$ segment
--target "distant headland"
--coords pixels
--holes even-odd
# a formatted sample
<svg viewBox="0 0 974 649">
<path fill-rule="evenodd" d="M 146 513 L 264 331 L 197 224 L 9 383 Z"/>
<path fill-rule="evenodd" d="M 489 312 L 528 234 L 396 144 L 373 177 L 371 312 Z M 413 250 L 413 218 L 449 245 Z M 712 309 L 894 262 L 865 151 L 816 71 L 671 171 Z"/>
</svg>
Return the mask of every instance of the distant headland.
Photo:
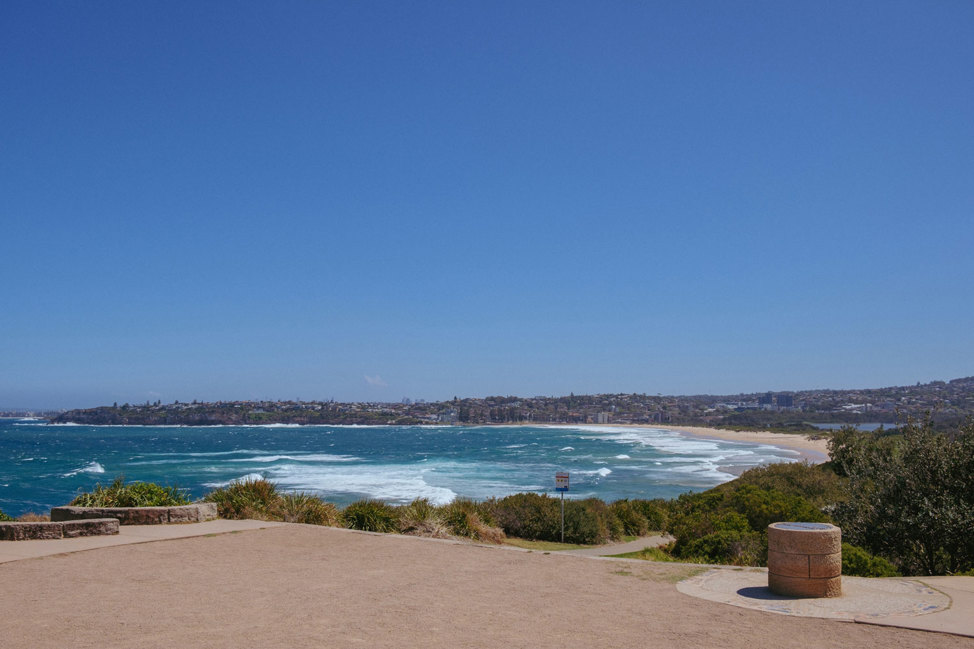
<svg viewBox="0 0 974 649">
<path fill-rule="evenodd" d="M 66 411 L 52 417 L 52 422 L 97 425 L 258 425 L 277 424 L 322 425 L 522 424 L 666 424 L 805 432 L 815 429 L 815 424 L 855 424 L 875 421 L 891 427 L 909 418 L 930 415 L 942 430 L 959 426 L 974 415 L 974 376 L 907 386 L 845 390 L 830 389 L 722 395 L 663 396 L 634 393 L 559 396 L 459 398 L 445 401 L 357 402 L 314 401 L 236 401 L 124 404 Z"/>
</svg>

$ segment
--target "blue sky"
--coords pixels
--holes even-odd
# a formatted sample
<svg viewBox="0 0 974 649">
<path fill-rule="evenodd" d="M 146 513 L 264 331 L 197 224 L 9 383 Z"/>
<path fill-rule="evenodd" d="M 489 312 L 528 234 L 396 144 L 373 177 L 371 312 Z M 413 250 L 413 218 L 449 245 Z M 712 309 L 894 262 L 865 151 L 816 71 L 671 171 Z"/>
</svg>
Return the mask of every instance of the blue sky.
<svg viewBox="0 0 974 649">
<path fill-rule="evenodd" d="M 897 385 L 974 374 L 974 118 L 974 3 L 884 2 L 639 3 L 11 2 L 0 3 L 0 407 L 78 407 L 125 401 L 258 398 L 363 400 L 611 392 L 690 393 Z"/>
</svg>

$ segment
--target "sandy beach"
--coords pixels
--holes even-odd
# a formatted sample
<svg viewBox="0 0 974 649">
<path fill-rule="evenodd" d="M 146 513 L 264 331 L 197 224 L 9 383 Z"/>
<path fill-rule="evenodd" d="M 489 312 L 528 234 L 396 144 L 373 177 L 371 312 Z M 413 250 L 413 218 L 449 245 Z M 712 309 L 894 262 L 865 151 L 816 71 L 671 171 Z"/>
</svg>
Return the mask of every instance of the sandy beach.
<svg viewBox="0 0 974 649">
<path fill-rule="evenodd" d="M 768 444 L 797 451 L 801 454 L 803 458 L 813 464 L 825 462 L 829 459 L 827 441 L 824 437 L 816 439 L 800 434 L 775 433 L 768 431 L 756 432 L 686 426 L 654 425 L 653 427 L 682 432 L 695 437 L 716 439 L 749 443 Z"/>
<path fill-rule="evenodd" d="M 60 647 L 208 647 L 216 649 L 247 647 L 575 647 L 756 648 L 971 647 L 971 639 L 906 630 L 779 615 L 728 606 L 680 594 L 673 584 L 695 570 L 691 565 L 623 562 L 477 546 L 394 535 L 375 535 L 331 528 L 287 525 L 268 529 L 116 547 L 0 564 L 0 638 L 5 649 Z"/>
<path fill-rule="evenodd" d="M 680 426 L 657 424 L 570 424 L 575 427 L 621 428 L 650 428 L 670 430 L 694 437 L 760 444 L 767 444 L 796 451 L 805 460 L 813 464 L 826 462 L 829 458 L 826 438 L 813 439 L 803 434 L 776 433 L 769 431 L 754 432 L 691 426 Z"/>
</svg>

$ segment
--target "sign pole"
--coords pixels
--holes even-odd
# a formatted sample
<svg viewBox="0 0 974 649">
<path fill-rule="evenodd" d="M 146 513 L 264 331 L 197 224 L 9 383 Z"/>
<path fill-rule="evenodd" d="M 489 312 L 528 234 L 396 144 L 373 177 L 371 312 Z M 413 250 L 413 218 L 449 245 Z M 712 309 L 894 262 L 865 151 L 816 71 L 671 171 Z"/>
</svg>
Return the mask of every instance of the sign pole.
<svg viewBox="0 0 974 649">
<path fill-rule="evenodd" d="M 564 543 L 564 530 L 565 526 L 564 517 L 564 498 L 565 494 L 569 489 L 569 473 L 565 472 L 557 472 L 555 477 L 556 485 L 556 490 L 561 493 L 561 542 Z"/>
</svg>

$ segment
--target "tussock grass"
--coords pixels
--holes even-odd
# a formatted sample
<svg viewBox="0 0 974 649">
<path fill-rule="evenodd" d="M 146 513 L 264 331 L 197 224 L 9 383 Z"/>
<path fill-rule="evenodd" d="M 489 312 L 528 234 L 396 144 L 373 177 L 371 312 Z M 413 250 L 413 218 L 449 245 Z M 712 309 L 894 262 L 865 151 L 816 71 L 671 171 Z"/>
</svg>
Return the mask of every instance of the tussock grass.
<svg viewBox="0 0 974 649">
<path fill-rule="evenodd" d="M 485 506 L 468 499 L 458 498 L 442 507 L 442 515 L 448 528 L 453 535 L 488 543 L 501 543 L 505 537 L 505 533 L 500 528 L 490 524 L 492 520 L 489 510 Z"/>
<path fill-rule="evenodd" d="M 132 507 L 177 506 L 191 503 L 182 490 L 175 486 L 162 486 L 154 483 L 136 482 L 125 484 L 123 476 L 118 476 L 108 487 L 96 484 L 92 492 L 80 493 L 69 504 L 70 506 L 91 507 Z"/>
<path fill-rule="evenodd" d="M 438 508 L 425 498 L 415 500 L 409 504 L 398 508 L 399 524 L 399 533 L 434 538 L 447 538 L 451 536 L 450 531 L 440 514 Z"/>
<path fill-rule="evenodd" d="M 372 499 L 363 499 L 349 505 L 341 512 L 346 527 L 352 529 L 375 532 L 392 532 L 398 529 L 398 520 L 394 508 L 380 501 Z"/>
<path fill-rule="evenodd" d="M 300 493 L 285 493 L 280 496 L 280 509 L 284 521 L 298 523 L 328 526 L 338 526 L 341 521 L 341 514 L 335 505 L 323 501 L 312 494 Z"/>
<path fill-rule="evenodd" d="M 16 520 L 20 522 L 50 522 L 50 515 L 28 512 L 17 517 Z"/>
<path fill-rule="evenodd" d="M 281 495 L 273 483 L 264 479 L 248 479 L 241 481 L 234 481 L 225 487 L 217 489 L 205 496 L 204 500 L 217 503 L 219 517 L 229 519 L 247 519 L 284 521 L 284 512 Z"/>
</svg>

